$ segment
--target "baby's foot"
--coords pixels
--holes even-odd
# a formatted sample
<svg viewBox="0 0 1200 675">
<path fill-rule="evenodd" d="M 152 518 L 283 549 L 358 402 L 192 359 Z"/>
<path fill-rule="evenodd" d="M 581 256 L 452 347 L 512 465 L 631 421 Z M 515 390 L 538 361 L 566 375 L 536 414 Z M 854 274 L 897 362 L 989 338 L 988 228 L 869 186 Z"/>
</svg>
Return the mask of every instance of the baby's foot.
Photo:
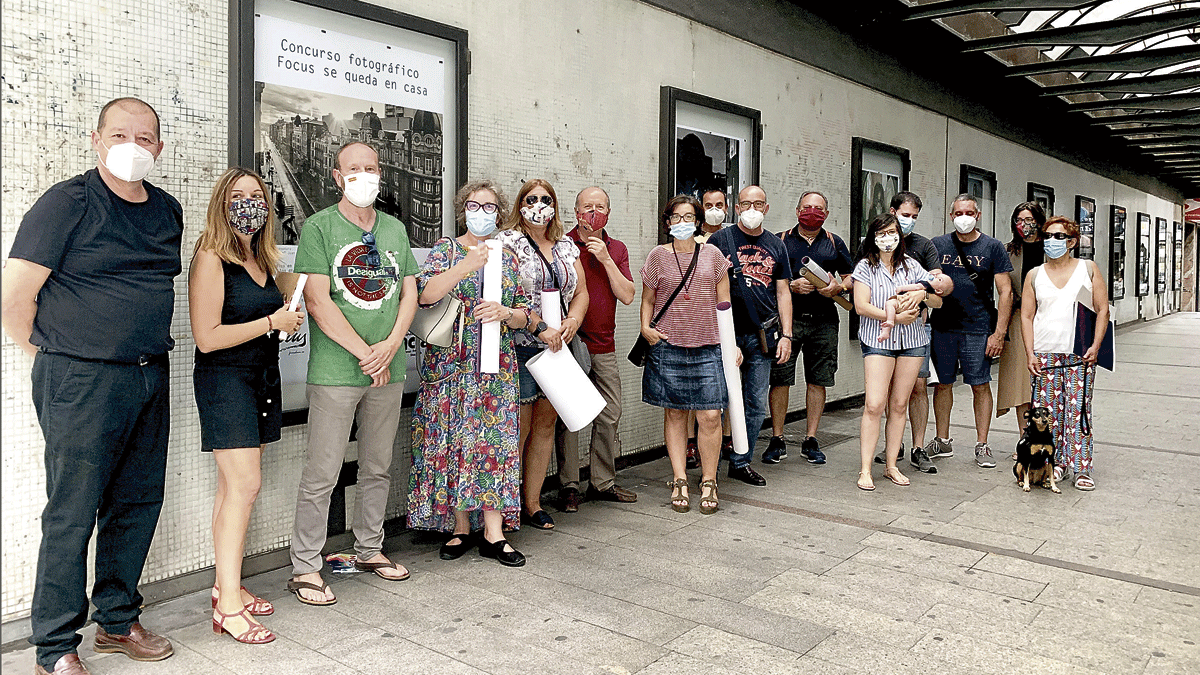
<svg viewBox="0 0 1200 675">
<path fill-rule="evenodd" d="M 878 342 L 883 342 L 889 339 L 892 326 L 891 322 L 883 322 L 881 325 L 881 330 L 879 335 L 877 339 Z"/>
</svg>

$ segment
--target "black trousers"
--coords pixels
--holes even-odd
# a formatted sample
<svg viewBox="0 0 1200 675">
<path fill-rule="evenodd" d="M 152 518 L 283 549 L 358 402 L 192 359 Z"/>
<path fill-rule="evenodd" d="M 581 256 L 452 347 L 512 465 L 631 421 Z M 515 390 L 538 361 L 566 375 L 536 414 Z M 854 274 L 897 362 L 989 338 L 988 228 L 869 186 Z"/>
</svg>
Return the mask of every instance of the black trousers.
<svg viewBox="0 0 1200 675">
<path fill-rule="evenodd" d="M 82 639 L 77 633 L 86 623 L 88 601 L 86 590 L 88 542 L 96 530 L 96 571 L 91 597 L 96 609 L 91 618 L 111 634 L 126 634 L 139 617 L 142 599 L 137 587 L 162 506 L 169 430 L 169 370 L 165 355 L 146 365 L 105 363 L 42 352 L 36 355 L 32 375 L 34 404 L 44 436 L 47 502 L 41 518 L 42 534 L 32 606 L 32 643 L 37 646 L 37 662 L 49 671 L 61 656 L 75 652 Z"/>
</svg>

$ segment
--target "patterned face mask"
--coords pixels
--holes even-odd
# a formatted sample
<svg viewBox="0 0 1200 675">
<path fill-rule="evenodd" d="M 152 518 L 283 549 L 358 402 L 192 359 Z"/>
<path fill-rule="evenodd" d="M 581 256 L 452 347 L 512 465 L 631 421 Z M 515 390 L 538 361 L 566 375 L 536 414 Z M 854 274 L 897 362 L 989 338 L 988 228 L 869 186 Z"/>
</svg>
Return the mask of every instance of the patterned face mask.
<svg viewBox="0 0 1200 675">
<path fill-rule="evenodd" d="M 229 209 L 229 217 L 231 226 L 240 233 L 247 235 L 252 235 L 262 229 L 267 221 L 268 209 L 265 199 L 253 197 L 231 201 Z"/>
</svg>

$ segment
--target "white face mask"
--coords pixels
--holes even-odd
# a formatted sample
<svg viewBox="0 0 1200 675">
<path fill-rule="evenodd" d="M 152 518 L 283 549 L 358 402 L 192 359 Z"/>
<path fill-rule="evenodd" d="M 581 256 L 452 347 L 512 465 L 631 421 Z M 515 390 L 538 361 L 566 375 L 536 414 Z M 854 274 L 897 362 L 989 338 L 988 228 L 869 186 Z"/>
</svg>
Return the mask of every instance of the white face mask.
<svg viewBox="0 0 1200 675">
<path fill-rule="evenodd" d="M 552 221 L 555 214 L 555 209 L 552 205 L 539 202 L 531 206 L 522 207 L 520 211 L 523 217 L 531 223 L 535 225 L 544 225 Z"/>
<path fill-rule="evenodd" d="M 482 208 L 475 211 L 466 211 L 465 216 L 465 221 L 467 228 L 475 237 L 482 238 L 490 236 L 496 230 L 497 213 L 485 213 Z"/>
<path fill-rule="evenodd" d="M 747 229 L 754 230 L 760 228 L 764 218 L 764 214 L 753 208 L 749 208 L 740 213 L 740 221 Z"/>
<path fill-rule="evenodd" d="M 379 192 L 380 175 L 364 172 L 357 173 L 343 176 L 343 191 L 347 199 L 354 205 L 360 208 L 372 207 Z"/>
<path fill-rule="evenodd" d="M 901 215 L 897 215 L 897 219 L 902 233 L 905 237 L 912 232 L 915 227 L 916 219 L 914 218 Z"/>
<path fill-rule="evenodd" d="M 138 182 L 144 179 L 153 168 L 155 161 L 154 155 L 141 146 L 134 142 L 126 142 L 107 148 L 107 157 L 101 161 L 111 174 L 121 180 L 128 182 Z"/>
<path fill-rule="evenodd" d="M 875 243 L 881 252 L 890 252 L 896 249 L 899 242 L 899 235 L 895 233 L 891 233 L 883 235 L 879 235 L 875 237 Z"/>
<path fill-rule="evenodd" d="M 708 225 L 713 226 L 721 225 L 725 221 L 726 214 L 724 210 L 714 207 L 705 211 L 705 221 Z"/>
<path fill-rule="evenodd" d="M 967 235 L 976 228 L 977 220 L 975 217 L 967 215 L 961 215 L 954 218 L 953 223 L 957 231 L 961 234 Z"/>
</svg>

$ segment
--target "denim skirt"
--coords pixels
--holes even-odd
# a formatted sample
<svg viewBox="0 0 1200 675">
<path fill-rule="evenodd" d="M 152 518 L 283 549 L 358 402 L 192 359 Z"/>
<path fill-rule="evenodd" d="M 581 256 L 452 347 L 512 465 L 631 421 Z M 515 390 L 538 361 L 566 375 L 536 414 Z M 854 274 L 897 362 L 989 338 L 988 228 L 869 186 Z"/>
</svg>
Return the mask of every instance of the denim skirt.
<svg viewBox="0 0 1200 675">
<path fill-rule="evenodd" d="M 682 410 L 723 410 L 727 404 L 727 389 L 721 361 L 720 345 L 712 345 L 693 348 L 678 347 L 661 340 L 651 348 L 643 371 L 643 402 L 659 407 Z"/>
</svg>

